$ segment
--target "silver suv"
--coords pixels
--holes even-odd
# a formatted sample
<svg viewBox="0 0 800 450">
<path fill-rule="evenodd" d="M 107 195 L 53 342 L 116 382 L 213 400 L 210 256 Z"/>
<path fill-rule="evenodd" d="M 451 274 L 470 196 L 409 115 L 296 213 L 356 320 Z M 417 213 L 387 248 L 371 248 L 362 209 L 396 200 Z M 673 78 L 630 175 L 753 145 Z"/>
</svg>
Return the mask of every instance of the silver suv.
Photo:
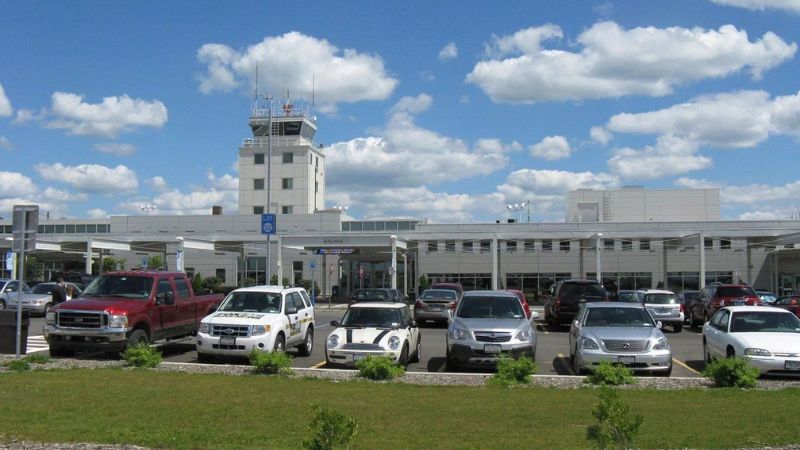
<svg viewBox="0 0 800 450">
<path fill-rule="evenodd" d="M 536 338 L 530 319 L 527 318 L 519 300 L 512 292 L 500 291 L 471 291 L 465 293 L 457 305 L 455 312 L 450 314 L 451 318 L 446 336 L 446 352 L 448 369 L 456 369 L 461 366 L 479 366 L 494 365 L 502 354 L 516 357 L 527 356 L 535 360 Z"/>
</svg>

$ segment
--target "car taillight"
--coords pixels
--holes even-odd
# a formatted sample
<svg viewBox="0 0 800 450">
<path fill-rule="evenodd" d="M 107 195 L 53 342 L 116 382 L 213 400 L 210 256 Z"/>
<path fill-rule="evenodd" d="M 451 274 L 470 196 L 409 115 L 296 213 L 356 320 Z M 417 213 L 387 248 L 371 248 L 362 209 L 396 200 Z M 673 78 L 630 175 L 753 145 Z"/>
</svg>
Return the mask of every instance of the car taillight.
<svg viewBox="0 0 800 450">
<path fill-rule="evenodd" d="M 560 298 L 557 297 L 554 302 L 554 308 L 556 309 L 560 309 L 561 302 Z"/>
<path fill-rule="evenodd" d="M 417 300 L 415 303 L 415 309 L 423 308 L 424 305 L 423 304 L 420 300 Z"/>
<path fill-rule="evenodd" d="M 680 304 L 680 312 L 684 312 L 685 310 L 685 306 L 684 304 Z"/>
<path fill-rule="evenodd" d="M 452 302 L 450 305 L 450 308 L 451 312 L 455 313 L 456 306 L 456 302 Z"/>
</svg>

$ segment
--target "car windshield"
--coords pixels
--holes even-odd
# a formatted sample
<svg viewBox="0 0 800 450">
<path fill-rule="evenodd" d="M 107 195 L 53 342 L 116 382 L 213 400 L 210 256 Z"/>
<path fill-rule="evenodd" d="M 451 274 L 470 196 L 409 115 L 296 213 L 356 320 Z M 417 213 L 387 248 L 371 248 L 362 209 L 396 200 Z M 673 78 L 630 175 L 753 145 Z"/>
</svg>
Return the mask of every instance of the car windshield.
<svg viewBox="0 0 800 450">
<path fill-rule="evenodd" d="M 348 309 L 340 325 L 344 327 L 364 327 L 391 328 L 400 325 L 401 321 L 400 310 L 396 308 L 379 308 L 358 307 Z"/>
<path fill-rule="evenodd" d="M 778 299 L 773 303 L 776 305 L 798 305 L 800 302 L 797 297 L 783 297 Z"/>
<path fill-rule="evenodd" d="M 645 294 L 644 299 L 644 303 L 649 304 L 677 304 L 678 302 L 675 294 L 657 294 Z"/>
<path fill-rule="evenodd" d="M 476 296 L 462 298 L 457 314 L 458 317 L 465 318 L 486 318 L 509 319 L 523 319 L 525 315 L 519 300 L 515 297 L 480 297 Z"/>
<path fill-rule="evenodd" d="M 730 332 L 744 333 L 747 332 L 779 332 L 800 333 L 800 320 L 793 314 L 786 312 L 748 311 L 744 312 L 734 312 L 732 316 L 731 327 Z"/>
<path fill-rule="evenodd" d="M 142 276 L 122 275 L 100 275 L 92 281 L 83 293 L 81 297 L 121 297 L 133 299 L 145 299 L 149 298 L 154 282 L 154 278 Z"/>
<path fill-rule="evenodd" d="M 281 295 L 277 293 L 253 292 L 232 292 L 226 298 L 220 306 L 218 311 L 236 312 L 278 313 L 280 313 Z"/>
<path fill-rule="evenodd" d="M 457 294 L 455 291 L 445 290 L 427 290 L 422 293 L 421 299 L 431 299 L 454 300 L 457 298 Z"/>
<path fill-rule="evenodd" d="M 36 285 L 32 289 L 32 293 L 37 294 L 51 294 L 55 287 L 55 284 L 44 283 Z"/>
<path fill-rule="evenodd" d="M 618 301 L 623 302 L 628 302 L 635 303 L 639 301 L 634 291 L 619 291 L 618 294 Z"/>
<path fill-rule="evenodd" d="M 588 311 L 584 322 L 584 326 L 589 327 L 654 327 L 655 325 L 650 315 L 646 310 L 638 308 L 624 307 L 615 308 L 613 307 L 604 307 L 600 308 L 592 308 Z"/>
<path fill-rule="evenodd" d="M 563 296 L 574 297 L 605 297 L 606 295 L 604 288 L 599 284 L 568 284 L 564 283 L 559 294 Z"/>
<path fill-rule="evenodd" d="M 376 300 L 388 300 L 388 293 L 383 290 L 368 290 L 356 290 L 352 296 L 357 300 L 365 300 L 369 299 Z"/>
<path fill-rule="evenodd" d="M 755 293 L 752 288 L 747 287 L 733 286 L 727 287 L 721 287 L 717 289 L 716 294 L 717 297 L 736 297 L 755 296 Z"/>
<path fill-rule="evenodd" d="M 759 297 L 762 301 L 766 301 L 770 303 L 774 302 L 776 299 L 775 295 L 771 294 L 759 294 Z"/>
</svg>

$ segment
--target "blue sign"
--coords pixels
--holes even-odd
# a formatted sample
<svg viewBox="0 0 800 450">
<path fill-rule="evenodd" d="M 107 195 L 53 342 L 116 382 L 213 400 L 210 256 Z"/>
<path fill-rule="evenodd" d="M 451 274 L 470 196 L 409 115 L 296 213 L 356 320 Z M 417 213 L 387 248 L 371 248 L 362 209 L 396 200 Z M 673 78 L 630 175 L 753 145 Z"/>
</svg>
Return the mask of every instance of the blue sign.
<svg viewBox="0 0 800 450">
<path fill-rule="evenodd" d="M 313 261 L 313 260 L 309 262 L 309 267 L 311 270 L 315 270 L 316 268 L 316 261 Z"/>
<path fill-rule="evenodd" d="M 261 234 L 272 235 L 276 234 L 276 214 L 269 213 L 261 214 Z"/>
</svg>

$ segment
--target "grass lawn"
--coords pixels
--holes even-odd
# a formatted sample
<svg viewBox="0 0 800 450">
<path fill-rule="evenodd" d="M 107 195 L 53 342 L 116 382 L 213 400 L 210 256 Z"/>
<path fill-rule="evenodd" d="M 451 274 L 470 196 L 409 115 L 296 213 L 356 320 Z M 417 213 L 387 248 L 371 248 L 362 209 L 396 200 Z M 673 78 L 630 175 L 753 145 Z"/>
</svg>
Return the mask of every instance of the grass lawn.
<svg viewBox="0 0 800 450">
<path fill-rule="evenodd" d="M 312 412 L 311 402 L 333 407 L 360 422 L 354 448 L 410 448 L 423 449 L 446 448 L 587 448 L 585 426 L 592 422 L 591 409 L 599 394 L 594 389 L 558 390 L 531 388 L 417 386 L 391 383 L 346 382 L 261 376 L 234 376 L 113 369 L 77 370 L 0 373 L 0 442 L 15 439 L 39 442 L 73 442 L 124 443 L 163 448 L 299 448 Z M 747 446 L 799 444 L 800 433 L 790 418 L 796 417 L 800 402 L 800 389 L 772 391 L 717 390 L 662 391 L 648 390 L 621 391 L 621 397 L 646 419 L 635 446 L 645 448 L 728 448 Z"/>
</svg>

